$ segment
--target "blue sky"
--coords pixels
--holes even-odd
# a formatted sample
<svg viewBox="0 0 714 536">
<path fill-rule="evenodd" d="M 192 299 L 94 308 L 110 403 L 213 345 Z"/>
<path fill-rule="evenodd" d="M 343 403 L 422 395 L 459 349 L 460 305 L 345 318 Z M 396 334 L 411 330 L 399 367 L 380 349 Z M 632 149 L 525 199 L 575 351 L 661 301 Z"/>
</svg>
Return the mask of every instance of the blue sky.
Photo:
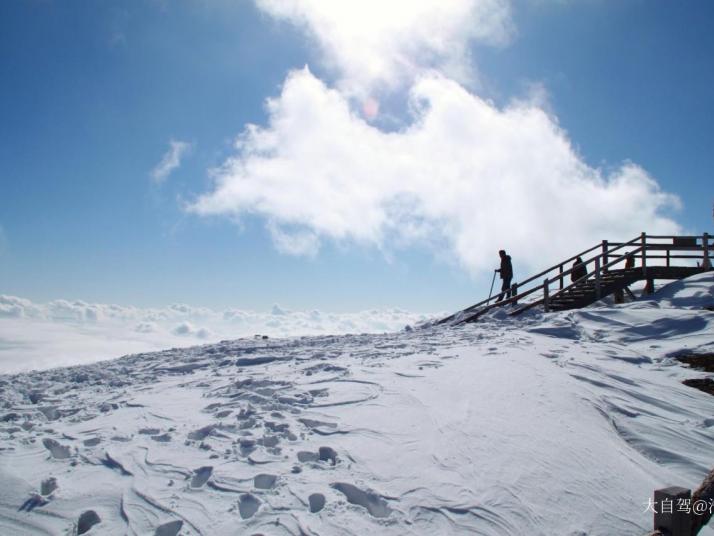
<svg viewBox="0 0 714 536">
<path fill-rule="evenodd" d="M 411 47 L 383 72 L 364 74 L 365 57 L 346 51 L 316 24 L 321 13 L 305 10 L 303 19 L 248 2 L 203 1 L 65 2 L 3 1 L 0 15 L 0 292 L 42 301 L 60 298 L 155 307 L 172 303 L 268 310 L 275 302 L 289 308 L 345 311 L 394 306 L 421 311 L 449 310 L 475 301 L 488 289 L 499 243 L 513 254 L 517 278 L 593 242 L 592 237 L 622 239 L 651 228 L 634 189 L 603 192 L 603 199 L 619 199 L 605 210 L 615 213 L 612 223 L 600 225 L 601 218 L 579 221 L 564 245 L 538 256 L 523 249 L 528 240 L 564 227 L 562 222 L 523 218 L 531 209 L 537 214 L 548 201 L 527 196 L 511 207 L 485 215 L 471 232 L 469 215 L 450 220 L 450 205 L 428 206 L 443 177 L 407 192 L 406 214 L 377 225 L 357 231 L 359 216 L 345 219 L 346 232 L 329 226 L 343 214 L 329 205 L 315 208 L 315 199 L 339 197 L 338 185 L 362 180 L 350 170 L 353 156 L 347 155 L 344 176 L 320 185 L 320 197 L 310 198 L 311 182 L 301 160 L 267 154 L 263 144 L 251 155 L 233 145 L 248 123 L 285 140 L 280 120 L 303 121 L 307 150 L 326 146 L 312 130 L 312 118 L 299 118 L 289 106 L 292 98 L 336 98 L 335 115 L 323 118 L 328 132 L 343 101 L 356 116 L 344 125 L 354 147 L 365 143 L 365 155 L 381 154 L 379 144 L 393 142 L 419 166 L 415 137 L 393 140 L 419 122 L 407 104 L 409 91 L 418 86 L 434 110 L 438 99 L 457 100 L 480 118 L 495 117 L 493 129 L 517 130 L 520 119 L 547 132 L 560 128 L 543 154 L 562 154 L 561 140 L 571 144 L 573 153 L 562 156 L 568 170 L 588 167 L 563 202 L 578 212 L 579 190 L 597 172 L 604 181 L 655 181 L 662 191 L 680 197 L 681 209 L 663 200 L 652 227 L 698 232 L 712 228 L 712 67 L 714 7 L 710 2 L 583 1 L 577 2 L 518 1 L 508 4 L 507 30 L 488 28 L 487 37 L 463 36 L 464 53 L 451 58 L 449 50 L 428 50 L 437 60 L 421 66 L 422 49 L 404 73 L 394 74 Z M 509 152 L 537 136 L 512 140 L 508 132 L 491 137 L 486 118 L 472 145 L 477 153 L 487 140 L 491 152 Z M 300 180 L 290 207 L 266 185 L 264 167 L 279 163 L 287 178 L 269 180 Z M 190 144 L 179 165 L 161 182 L 150 176 L 174 140 Z M 232 159 L 255 171 L 251 176 L 234 170 L 218 173 L 229 184 L 249 187 L 249 194 L 233 197 L 216 186 L 216 170 Z M 514 182 L 532 190 L 529 155 L 518 165 L 489 156 Z M 451 168 L 450 146 L 470 143 L 462 138 L 434 149 L 429 161 L 437 170 Z M 375 187 L 375 218 L 381 222 L 383 201 L 396 189 L 387 177 Z M 467 188 L 476 205 L 495 178 L 487 172 Z M 307 65 L 310 73 L 296 77 L 294 95 L 284 88 L 289 73 Z M 394 221 L 414 223 L 418 230 L 406 235 L 390 230 Z M 364 102 L 379 101 L 377 117 L 359 116 Z M 528 101 L 526 113 L 504 114 L 515 101 Z M 439 78 L 420 87 L 418 80 L 436 70 Z M 483 166 L 478 162 L 455 173 L 459 178 Z M 280 239 L 296 242 L 305 237 L 310 247 L 286 246 Z M 315 167 L 341 166 L 332 159 L 314 161 Z M 268 97 L 277 102 L 278 112 L 265 108 Z M 627 168 L 632 161 L 649 179 Z"/>
</svg>

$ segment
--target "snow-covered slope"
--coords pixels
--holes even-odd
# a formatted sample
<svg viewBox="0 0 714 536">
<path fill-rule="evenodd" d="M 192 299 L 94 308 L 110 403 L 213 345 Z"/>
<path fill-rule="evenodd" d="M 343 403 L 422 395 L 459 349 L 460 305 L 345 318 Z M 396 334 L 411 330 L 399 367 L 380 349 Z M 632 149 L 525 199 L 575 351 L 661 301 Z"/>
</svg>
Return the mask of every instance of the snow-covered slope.
<svg viewBox="0 0 714 536">
<path fill-rule="evenodd" d="M 433 328 L 396 334 L 225 341 L 218 344 L 130 356 L 93 365 L 0 377 L 0 534 L 160 534 L 326 534 L 641 535 L 650 527 L 652 514 L 645 509 L 654 489 L 667 485 L 696 486 L 714 463 L 714 397 L 680 384 L 682 379 L 703 375 L 683 367 L 670 356 L 683 350 L 714 351 L 714 314 L 702 307 L 714 303 L 714 274 L 708 273 L 671 285 L 650 300 L 512 320 L 497 311 L 480 323 L 456 328 Z"/>
</svg>

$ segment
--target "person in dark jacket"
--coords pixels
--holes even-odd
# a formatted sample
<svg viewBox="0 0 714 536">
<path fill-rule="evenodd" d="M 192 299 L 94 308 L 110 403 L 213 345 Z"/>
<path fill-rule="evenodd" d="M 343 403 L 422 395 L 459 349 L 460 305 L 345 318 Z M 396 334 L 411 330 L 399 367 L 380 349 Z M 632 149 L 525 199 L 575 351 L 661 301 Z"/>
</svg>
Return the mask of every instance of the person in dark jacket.
<svg viewBox="0 0 714 536">
<path fill-rule="evenodd" d="M 496 302 L 500 302 L 505 298 L 511 298 L 511 282 L 513 275 L 512 265 L 510 256 L 506 254 L 505 250 L 500 250 L 499 252 L 500 260 L 500 268 L 495 271 L 501 274 L 500 275 L 502 282 L 501 294 L 497 298 Z"/>
<path fill-rule="evenodd" d="M 629 286 L 625 286 L 623 289 L 619 289 L 614 292 L 614 300 L 616 304 L 621 304 L 625 302 L 625 291 L 634 300 L 634 296 L 632 292 L 629 288 Z M 633 269 L 635 266 L 635 262 L 634 255 L 629 251 L 625 256 L 625 270 Z"/>
<path fill-rule="evenodd" d="M 583 277 L 587 275 L 587 271 L 586 266 L 581 257 L 577 257 L 573 265 L 571 273 L 571 281 L 574 282 Z"/>
<path fill-rule="evenodd" d="M 634 256 L 632 253 L 627 253 L 625 257 L 626 259 L 625 265 L 625 269 L 631 269 L 635 267 L 635 263 Z"/>
</svg>

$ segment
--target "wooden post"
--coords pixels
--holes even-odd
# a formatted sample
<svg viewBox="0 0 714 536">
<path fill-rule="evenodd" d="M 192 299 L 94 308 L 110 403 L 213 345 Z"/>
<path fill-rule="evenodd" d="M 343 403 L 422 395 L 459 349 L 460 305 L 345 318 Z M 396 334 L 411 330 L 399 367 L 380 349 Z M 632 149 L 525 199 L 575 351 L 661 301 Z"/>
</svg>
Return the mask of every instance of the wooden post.
<svg viewBox="0 0 714 536">
<path fill-rule="evenodd" d="M 518 290 L 518 284 L 516 283 L 514 283 L 511 288 L 511 298 L 515 298 L 517 296 Z M 512 306 L 518 305 L 517 304 L 517 300 L 515 300 L 512 302 Z"/>
<path fill-rule="evenodd" d="M 607 265 L 609 261 L 608 250 L 608 243 L 607 239 L 602 241 L 603 261 L 603 266 Z"/>
<path fill-rule="evenodd" d="M 560 283 L 560 289 L 562 290 L 564 287 L 564 280 L 563 273 L 564 269 L 562 263 L 560 266 L 559 264 Z"/>
<path fill-rule="evenodd" d="M 684 505 L 688 504 L 691 508 L 691 490 L 680 487 L 674 486 L 654 491 L 654 531 L 660 530 L 669 536 L 691 536 L 692 532 L 692 520 L 691 513 L 685 510 Z"/>
<path fill-rule="evenodd" d="M 646 257 L 646 233 L 642 232 L 641 234 L 642 258 L 642 264 L 643 276 L 647 276 Z"/>
<path fill-rule="evenodd" d="M 614 291 L 614 300 L 615 304 L 620 304 L 624 303 L 624 293 L 623 289 L 619 289 Z"/>
<path fill-rule="evenodd" d="M 547 278 L 544 280 L 543 287 L 543 298 L 544 310 L 545 312 L 549 312 L 549 288 L 548 286 L 549 282 Z"/>
<path fill-rule="evenodd" d="M 712 470 L 705 478 L 701 485 L 692 493 L 692 503 L 702 503 L 709 505 L 713 504 L 714 498 L 714 470 Z M 703 513 L 700 510 L 700 514 L 695 513 L 692 520 L 692 535 L 696 536 L 700 531 L 710 520 L 714 512 L 710 508 L 708 511 Z"/>
<path fill-rule="evenodd" d="M 667 248 L 666 253 L 666 266 L 669 267 L 670 267 L 670 248 Z"/>
<path fill-rule="evenodd" d="M 601 298 L 601 285 L 600 262 L 600 257 L 595 257 L 595 286 L 597 300 Z"/>
<path fill-rule="evenodd" d="M 709 242 L 709 237 L 708 233 L 703 233 L 703 262 L 702 267 L 706 270 L 711 269 L 711 263 L 709 257 L 709 247 L 708 240 Z"/>
</svg>

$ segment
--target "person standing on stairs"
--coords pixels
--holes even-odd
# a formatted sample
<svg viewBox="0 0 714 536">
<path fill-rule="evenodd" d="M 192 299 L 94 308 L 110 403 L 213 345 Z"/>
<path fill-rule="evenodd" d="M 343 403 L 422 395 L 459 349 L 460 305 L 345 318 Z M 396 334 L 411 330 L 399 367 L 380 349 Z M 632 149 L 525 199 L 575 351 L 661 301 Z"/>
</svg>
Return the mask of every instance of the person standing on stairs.
<svg viewBox="0 0 714 536">
<path fill-rule="evenodd" d="M 511 260 L 511 256 L 507 255 L 505 250 L 499 250 L 500 262 L 500 268 L 495 270 L 495 271 L 499 273 L 502 280 L 501 294 L 497 297 L 496 304 L 506 298 L 511 298 L 511 281 L 513 276 L 513 272 Z"/>
<path fill-rule="evenodd" d="M 577 257 L 573 264 L 571 274 L 571 282 L 575 283 L 574 282 L 583 277 L 587 275 L 587 271 L 586 266 L 581 257 Z"/>
<path fill-rule="evenodd" d="M 635 300 L 635 296 L 629 288 L 629 286 L 625 286 L 621 289 L 619 289 L 614 292 L 614 302 L 617 304 L 621 304 L 625 302 L 624 296 L 626 291 L 629 297 Z M 635 263 L 634 259 L 634 255 L 629 251 L 625 256 L 625 270 L 629 270 L 634 268 Z"/>
<path fill-rule="evenodd" d="M 630 269 L 634 268 L 635 265 L 634 256 L 632 253 L 627 253 L 625 257 L 626 259 L 625 265 L 625 269 Z"/>
</svg>

